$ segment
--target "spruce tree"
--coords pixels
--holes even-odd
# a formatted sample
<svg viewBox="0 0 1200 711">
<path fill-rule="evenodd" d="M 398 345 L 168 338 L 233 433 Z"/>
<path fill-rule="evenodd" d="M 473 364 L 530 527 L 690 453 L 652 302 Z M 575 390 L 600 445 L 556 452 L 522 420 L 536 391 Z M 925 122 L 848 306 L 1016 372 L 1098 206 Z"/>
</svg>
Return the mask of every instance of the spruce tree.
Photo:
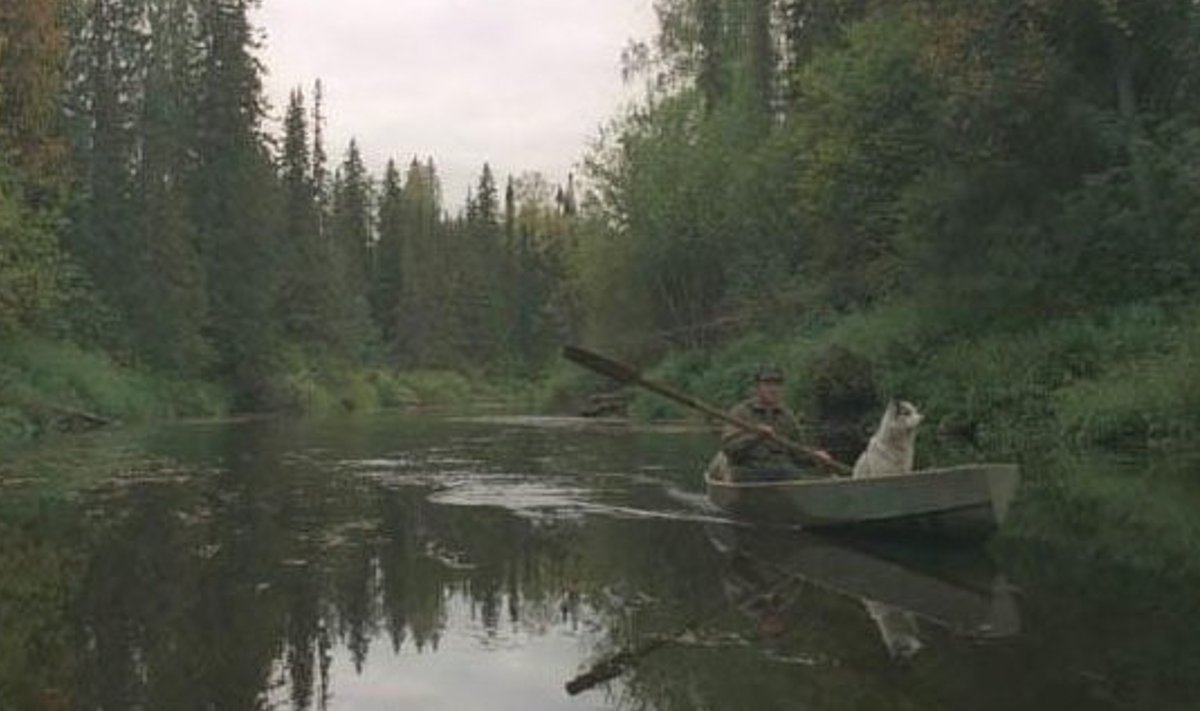
<svg viewBox="0 0 1200 711">
<path fill-rule="evenodd" d="M 327 166 L 328 160 L 324 144 L 324 128 L 325 118 L 323 112 L 324 89 L 322 81 L 318 79 L 314 84 L 314 92 L 312 118 L 312 130 L 313 134 L 312 149 L 312 166 L 311 173 L 318 220 L 318 233 L 324 236 L 326 219 L 328 210 L 328 185 Z"/>
<path fill-rule="evenodd" d="M 196 233 L 190 221 L 189 197 L 185 188 L 194 132 L 194 76 L 196 49 L 192 41 L 198 25 L 190 0 L 156 0 L 148 6 L 147 25 L 149 36 L 144 77 L 144 98 L 137 133 L 140 144 L 132 202 L 136 219 L 131 237 L 131 253 L 125 265 L 130 292 L 124 301 L 136 349 L 156 366 L 184 374 L 199 374 L 208 366 L 213 350 L 204 335 L 208 315 L 205 273 L 196 248 Z"/>
<path fill-rule="evenodd" d="M 276 404 L 271 379 L 279 368 L 280 337 L 272 316 L 279 284 L 277 243 L 277 192 L 261 126 L 264 113 L 260 66 L 253 55 L 256 45 L 248 17 L 251 0 L 211 0 L 201 6 L 199 44 L 202 49 L 199 66 L 196 155 L 198 160 L 191 186 L 193 217 L 206 270 L 211 306 L 210 335 L 219 350 L 221 371 L 234 385 L 245 407 L 261 407 Z"/>
<path fill-rule="evenodd" d="M 347 278 L 351 279 L 360 290 L 364 287 L 366 276 L 369 272 L 369 252 L 372 240 L 372 222 L 371 217 L 372 185 L 356 141 L 352 138 L 339 171 L 340 178 L 333 199 L 333 237 L 347 258 Z"/>
<path fill-rule="evenodd" d="M 346 156 L 337 173 L 332 192 L 332 211 L 330 217 L 329 242 L 333 250 L 328 268 L 332 271 L 336 294 L 335 307 L 342 330 L 339 350 L 343 356 L 358 358 L 364 356 L 367 344 L 375 342 L 368 300 L 373 244 L 372 185 L 356 142 L 352 139 L 347 149 Z"/>
<path fill-rule="evenodd" d="M 480 366 L 492 366 L 498 363 L 504 350 L 506 301 L 503 285 L 504 280 L 503 249 L 499 216 L 498 192 L 490 165 L 485 162 L 476 186 L 472 212 L 468 214 L 468 223 L 452 267 L 457 272 L 455 281 L 458 291 L 455 295 L 457 311 L 453 324 L 459 331 L 457 340 L 466 360 Z"/>
<path fill-rule="evenodd" d="M 498 224 L 499 210 L 497 189 L 490 165 L 485 162 L 483 166 L 477 187 L 476 205 L 478 222 L 483 225 L 485 233 L 492 237 L 493 228 Z"/>
<path fill-rule="evenodd" d="M 407 169 L 402 195 L 403 237 L 401 248 L 401 297 L 396 316 L 396 354 L 403 364 L 429 364 L 445 353 L 439 322 L 445 315 L 445 281 L 439 272 L 445 263 L 444 251 L 438 241 L 440 225 L 440 190 L 432 159 L 423 164 L 414 158 Z"/>
<path fill-rule="evenodd" d="M 383 176 L 377 208 L 376 230 L 378 237 L 372 267 L 372 316 L 386 348 L 394 355 L 396 346 L 396 319 L 403 289 L 403 276 L 405 267 L 403 257 L 405 234 L 404 230 L 403 199 L 401 178 L 394 160 L 389 160 Z"/>
<path fill-rule="evenodd" d="M 310 161 L 306 111 L 302 91 L 295 88 L 290 95 L 284 121 L 283 151 L 280 162 L 283 201 L 280 240 L 278 252 L 281 287 L 278 311 L 289 340 L 304 349 L 326 350 L 339 348 L 342 340 L 335 305 L 337 297 L 334 272 L 329 267 L 334 250 L 319 233 L 319 210 L 315 178 L 312 172 L 315 162 Z"/>
<path fill-rule="evenodd" d="M 68 79 L 68 108 L 73 119 L 70 128 L 79 175 L 80 193 L 73 204 L 69 247 L 82 263 L 107 307 L 120 319 L 120 325 L 99 332 L 102 345 L 127 352 L 132 348 L 129 322 L 137 296 L 133 278 L 140 256 L 138 235 L 142 232 L 134 196 L 138 189 L 134 167 L 138 161 L 138 132 L 143 116 L 146 35 L 141 13 L 141 2 L 119 2 L 115 0 L 91 0 L 81 6 L 77 22 L 73 27 Z"/>
</svg>

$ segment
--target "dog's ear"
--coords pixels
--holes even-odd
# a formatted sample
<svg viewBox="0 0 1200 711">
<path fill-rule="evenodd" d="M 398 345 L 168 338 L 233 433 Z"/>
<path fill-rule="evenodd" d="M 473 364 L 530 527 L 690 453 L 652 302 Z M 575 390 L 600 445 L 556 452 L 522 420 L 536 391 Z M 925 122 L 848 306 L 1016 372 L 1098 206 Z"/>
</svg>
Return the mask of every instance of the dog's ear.
<svg viewBox="0 0 1200 711">
<path fill-rule="evenodd" d="M 895 418 L 897 410 L 897 402 L 894 398 L 889 400 L 883 412 L 882 418 L 885 422 Z"/>
</svg>

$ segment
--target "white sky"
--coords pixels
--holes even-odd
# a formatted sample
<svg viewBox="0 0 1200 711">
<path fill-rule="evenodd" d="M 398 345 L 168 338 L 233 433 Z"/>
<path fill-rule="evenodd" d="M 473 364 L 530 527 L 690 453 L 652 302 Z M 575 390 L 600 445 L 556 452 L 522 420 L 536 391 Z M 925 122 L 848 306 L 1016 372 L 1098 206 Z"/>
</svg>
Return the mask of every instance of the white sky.
<svg viewBox="0 0 1200 711">
<path fill-rule="evenodd" d="M 310 111 L 313 81 L 323 81 L 326 147 L 333 165 L 341 161 L 350 137 L 355 137 L 375 178 L 390 157 L 404 168 L 415 154 L 422 160 L 431 155 L 442 179 L 445 208 L 456 213 L 486 160 L 501 183 L 506 175 L 533 169 L 560 183 L 583 155 L 588 141 L 633 93 L 620 82 L 620 52 L 631 39 L 649 39 L 655 30 L 652 0 L 264 0 L 253 21 L 267 34 L 262 57 L 267 68 L 266 87 L 275 119 L 282 114 L 290 88 L 302 85 Z"/>
</svg>

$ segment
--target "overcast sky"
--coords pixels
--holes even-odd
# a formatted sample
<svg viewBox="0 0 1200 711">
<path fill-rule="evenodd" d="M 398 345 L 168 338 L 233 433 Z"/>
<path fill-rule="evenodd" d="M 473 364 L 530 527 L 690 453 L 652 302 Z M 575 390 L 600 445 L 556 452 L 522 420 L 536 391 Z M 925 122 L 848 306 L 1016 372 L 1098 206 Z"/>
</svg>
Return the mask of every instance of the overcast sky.
<svg viewBox="0 0 1200 711">
<path fill-rule="evenodd" d="M 620 79 L 620 51 L 632 39 L 648 39 L 654 32 L 653 0 L 264 0 L 254 20 L 265 33 L 266 87 L 274 118 L 282 114 L 290 88 L 303 85 L 311 109 L 311 84 L 320 77 L 324 87 L 327 148 L 332 161 L 341 161 L 350 137 L 356 137 L 371 170 L 377 177 L 389 156 L 404 165 L 414 156 L 433 157 L 441 175 L 446 209 L 457 212 L 486 160 L 501 182 L 506 174 L 536 169 L 558 183 L 582 156 L 589 138 L 632 96 Z"/>
</svg>

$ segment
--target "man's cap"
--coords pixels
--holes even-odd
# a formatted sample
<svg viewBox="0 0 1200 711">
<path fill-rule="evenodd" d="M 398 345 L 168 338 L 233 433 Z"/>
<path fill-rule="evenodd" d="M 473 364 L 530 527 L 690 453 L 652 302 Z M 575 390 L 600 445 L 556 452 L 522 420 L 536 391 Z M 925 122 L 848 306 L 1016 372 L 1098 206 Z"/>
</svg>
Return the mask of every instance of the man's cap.
<svg viewBox="0 0 1200 711">
<path fill-rule="evenodd" d="M 782 382 L 784 379 L 783 371 L 779 367 L 772 364 L 765 364 L 758 367 L 755 373 L 755 382 L 771 382 L 769 381 Z"/>
</svg>

